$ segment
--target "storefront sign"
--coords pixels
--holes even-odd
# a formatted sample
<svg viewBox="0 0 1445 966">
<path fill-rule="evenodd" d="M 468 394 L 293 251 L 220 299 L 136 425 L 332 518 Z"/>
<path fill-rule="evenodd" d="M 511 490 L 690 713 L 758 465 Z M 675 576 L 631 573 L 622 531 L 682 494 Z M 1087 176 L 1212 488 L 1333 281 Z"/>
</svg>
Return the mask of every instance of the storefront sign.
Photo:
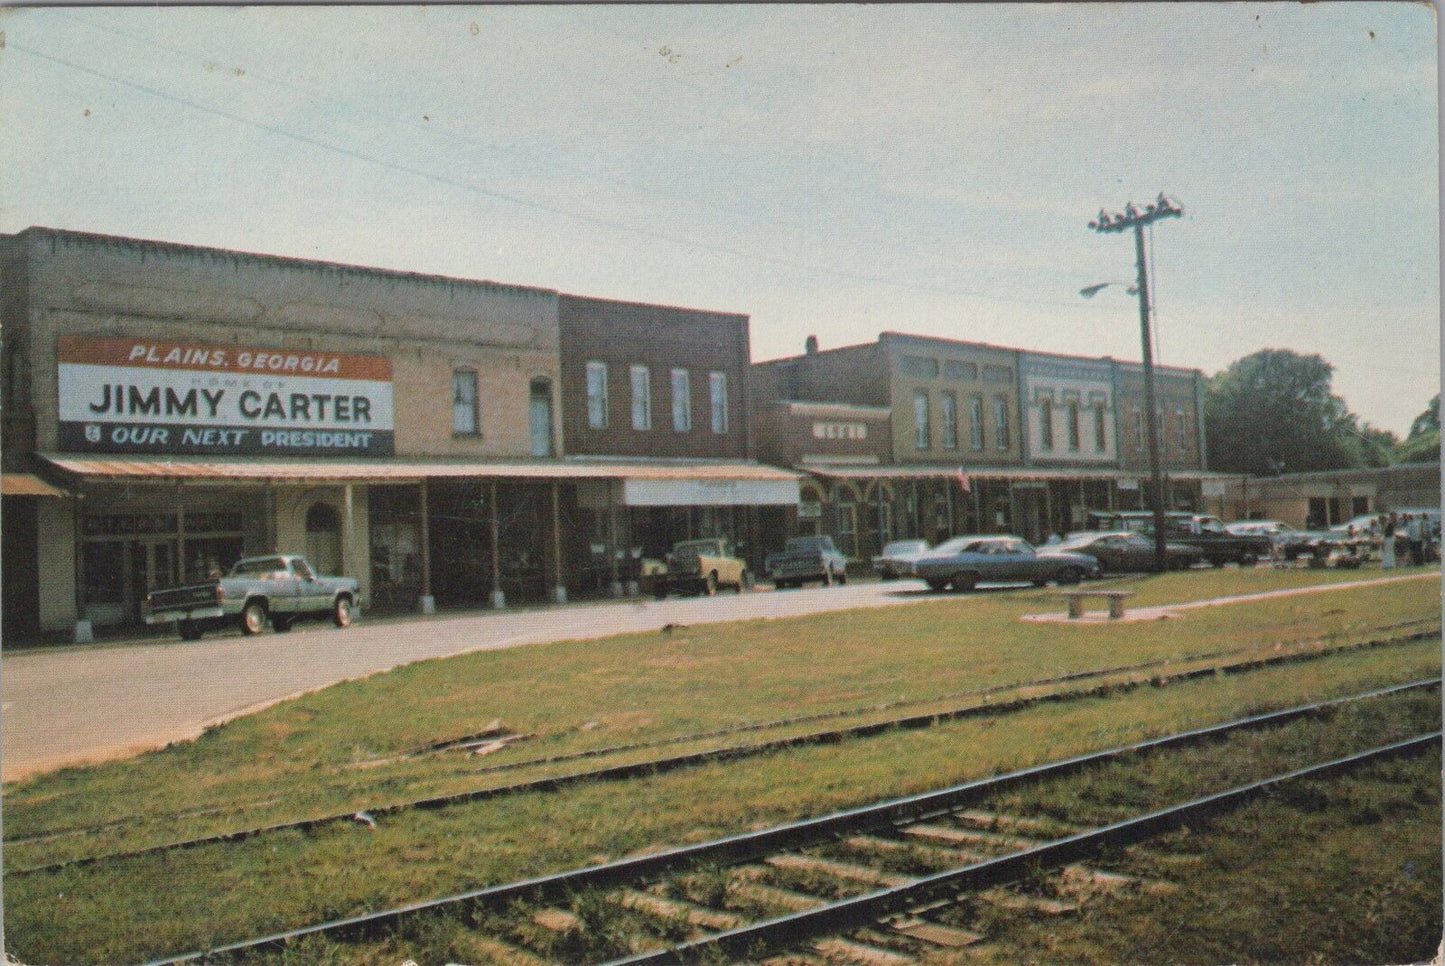
<svg viewBox="0 0 1445 966">
<path fill-rule="evenodd" d="M 623 485 L 623 506 L 796 506 L 799 501 L 799 483 L 795 480 L 714 480 L 706 479 L 684 480 L 648 480 L 626 479 Z"/>
<path fill-rule="evenodd" d="M 841 422 L 813 422 L 812 427 L 812 436 L 817 439 L 830 439 L 865 440 L 867 436 L 867 426 L 863 423 Z"/>
<path fill-rule="evenodd" d="M 102 339 L 62 336 L 59 341 L 59 405 L 61 450 L 69 452 L 295 456 L 391 456 L 394 451 L 391 361 L 384 357 L 238 346 L 223 347 L 126 339 Z"/>
</svg>

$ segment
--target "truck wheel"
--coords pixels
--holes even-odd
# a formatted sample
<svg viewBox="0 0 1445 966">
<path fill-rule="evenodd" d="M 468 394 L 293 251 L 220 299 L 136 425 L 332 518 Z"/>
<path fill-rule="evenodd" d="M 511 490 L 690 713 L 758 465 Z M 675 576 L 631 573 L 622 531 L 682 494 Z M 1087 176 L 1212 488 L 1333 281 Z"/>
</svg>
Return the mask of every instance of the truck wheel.
<svg viewBox="0 0 1445 966">
<path fill-rule="evenodd" d="M 969 592 L 975 589 L 978 579 L 977 574 L 965 573 L 961 573 L 953 576 L 950 582 L 954 591 L 959 592 Z"/>
<path fill-rule="evenodd" d="M 240 616 L 240 625 L 243 635 L 250 636 L 257 635 L 265 629 L 268 615 L 266 605 L 259 601 L 253 601 L 246 604 Z"/>
<path fill-rule="evenodd" d="M 295 622 L 295 617 L 282 617 L 278 615 L 272 618 L 272 626 L 274 631 L 278 633 L 287 633 L 291 631 Z"/>
<path fill-rule="evenodd" d="M 660 580 L 654 583 L 653 591 L 655 599 L 660 600 L 666 599 L 668 591 L 666 583 Z"/>
<path fill-rule="evenodd" d="M 835 581 L 840 585 L 846 585 L 848 581 L 847 573 L 844 571 L 838 574 Z"/>
<path fill-rule="evenodd" d="M 928 580 L 926 582 L 931 591 L 935 592 L 935 593 L 944 591 L 948 586 L 948 580 Z"/>
<path fill-rule="evenodd" d="M 1247 552 L 1242 554 L 1238 561 L 1241 568 L 1251 568 L 1256 566 L 1258 558 L 1254 553 Z"/>
<path fill-rule="evenodd" d="M 704 579 L 702 585 L 702 593 L 707 596 L 716 596 L 718 588 L 718 581 L 716 572 L 710 572 Z"/>
<path fill-rule="evenodd" d="M 739 582 L 736 586 L 737 593 L 749 592 L 753 590 L 755 582 L 752 573 L 748 570 L 744 569 L 740 576 Z"/>
<path fill-rule="evenodd" d="M 346 628 L 352 624 L 354 617 L 354 606 L 351 598 L 343 595 L 335 600 L 333 608 L 333 623 L 339 628 Z"/>
<path fill-rule="evenodd" d="M 178 630 L 181 641 L 191 641 L 198 640 L 202 637 L 203 631 L 199 625 L 192 621 L 180 621 L 178 624 Z"/>
<path fill-rule="evenodd" d="M 1056 579 L 1060 585 L 1072 585 L 1080 583 L 1083 575 L 1082 571 L 1076 567 L 1066 567 L 1059 572 Z"/>
<path fill-rule="evenodd" d="M 825 587 L 831 587 L 834 583 L 834 575 L 830 569 L 825 568 L 825 572 L 821 581 L 821 585 Z"/>
</svg>

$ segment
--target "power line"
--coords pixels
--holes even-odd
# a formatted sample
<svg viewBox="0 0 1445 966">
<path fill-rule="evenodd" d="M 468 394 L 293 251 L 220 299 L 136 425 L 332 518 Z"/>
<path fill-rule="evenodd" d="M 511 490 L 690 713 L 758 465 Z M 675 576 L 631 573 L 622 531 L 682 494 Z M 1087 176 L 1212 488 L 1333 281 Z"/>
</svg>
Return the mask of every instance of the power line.
<svg viewBox="0 0 1445 966">
<path fill-rule="evenodd" d="M 593 227 L 623 232 L 692 249 L 771 265 L 803 273 L 827 275 L 852 281 L 969 298 L 993 302 L 1075 308 L 1077 303 L 993 295 L 976 291 L 918 283 L 880 276 L 849 272 L 845 270 L 721 246 L 585 214 L 505 193 L 394 161 L 197 102 L 162 89 L 114 75 L 10 41 L 8 49 L 191 109 L 263 131 L 307 146 L 495 200 L 582 223 Z"/>
</svg>

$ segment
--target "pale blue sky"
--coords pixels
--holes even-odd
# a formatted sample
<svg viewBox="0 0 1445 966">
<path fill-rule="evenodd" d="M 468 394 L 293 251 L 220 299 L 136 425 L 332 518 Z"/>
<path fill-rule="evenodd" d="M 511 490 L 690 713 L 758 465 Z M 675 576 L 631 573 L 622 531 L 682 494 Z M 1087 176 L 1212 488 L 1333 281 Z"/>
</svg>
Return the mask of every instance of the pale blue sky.
<svg viewBox="0 0 1445 966">
<path fill-rule="evenodd" d="M 1156 285 L 1162 361 L 1214 371 L 1264 346 L 1320 353 L 1337 367 L 1335 387 L 1364 419 L 1402 434 L 1440 384 L 1436 13 L 1424 3 L 1174 5 L 236 8 L 9 9 L 0 12 L 0 232 L 43 225 L 550 287 L 568 292 L 750 313 L 755 360 L 797 353 L 810 332 L 826 347 L 871 340 L 885 328 L 1055 351 L 1139 358 L 1137 306 L 1120 288 L 1083 301 L 1081 286 L 1133 277 L 1132 237 L 1089 232 L 1096 211 L 1168 192 L 1186 214 L 1156 227 Z"/>
</svg>

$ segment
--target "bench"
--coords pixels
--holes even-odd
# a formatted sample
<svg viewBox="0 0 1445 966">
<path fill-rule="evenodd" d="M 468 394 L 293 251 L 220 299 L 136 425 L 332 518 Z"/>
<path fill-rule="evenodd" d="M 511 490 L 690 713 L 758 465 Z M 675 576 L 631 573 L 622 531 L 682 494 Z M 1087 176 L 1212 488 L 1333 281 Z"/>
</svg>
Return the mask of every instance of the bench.
<svg viewBox="0 0 1445 966">
<path fill-rule="evenodd" d="M 1109 619 L 1116 620 L 1125 617 L 1124 599 L 1133 595 L 1132 591 L 1106 590 L 1076 590 L 1063 592 L 1063 596 L 1068 600 L 1068 620 L 1078 620 L 1084 616 L 1084 599 L 1092 597 L 1108 599 Z"/>
</svg>

